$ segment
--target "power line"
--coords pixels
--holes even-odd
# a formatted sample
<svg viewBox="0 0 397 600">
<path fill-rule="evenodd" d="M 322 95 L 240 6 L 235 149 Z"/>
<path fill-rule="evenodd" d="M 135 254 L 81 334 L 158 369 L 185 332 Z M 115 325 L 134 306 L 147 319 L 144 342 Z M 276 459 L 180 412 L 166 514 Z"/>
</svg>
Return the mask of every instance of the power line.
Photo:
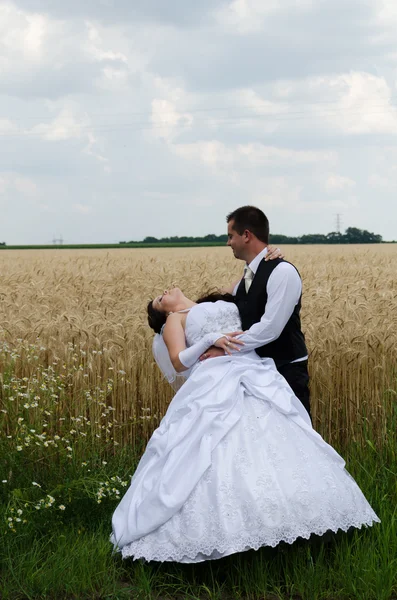
<svg viewBox="0 0 397 600">
<path fill-rule="evenodd" d="M 177 107 L 178 112 L 193 113 L 191 114 L 219 111 L 224 111 L 246 109 L 261 109 L 257 104 L 241 104 L 237 106 L 235 105 L 212 107 L 193 108 L 185 107 Z M 100 117 L 126 116 L 146 116 L 150 117 L 151 111 L 136 111 L 101 113 L 90 113 L 85 111 L 86 115 L 93 118 Z M 326 101 L 315 101 L 311 102 L 300 102 L 300 106 L 309 108 L 313 106 L 323 106 L 328 105 L 332 108 L 339 110 L 350 110 L 345 108 L 334 106 L 336 102 Z M 390 97 L 388 103 L 369 105 L 369 108 L 397 108 L 397 95 L 394 97 Z M 37 116 L 33 117 L 22 117 L 24 118 L 15 117 L 14 121 L 22 120 L 27 121 L 38 121 L 42 123 L 48 118 L 48 114 L 44 117 Z M 271 101 L 263 100 L 261 101 L 272 103 Z M 174 113 L 167 113 L 170 115 L 174 115 Z M 392 103 L 394 99 L 396 103 Z M 282 100 L 279 104 L 283 104 Z"/>
<path fill-rule="evenodd" d="M 386 114 L 386 111 L 362 111 L 350 113 L 349 110 L 341 108 L 332 112 L 313 113 L 295 112 L 273 114 L 269 113 L 265 114 L 247 115 L 232 115 L 217 119 L 216 125 L 243 124 L 247 121 L 265 119 L 274 122 L 297 121 L 312 118 L 337 117 L 342 112 L 350 117 L 355 116 L 368 116 Z M 65 129 L 70 132 L 75 129 L 77 133 L 88 131 L 99 132 L 110 132 L 128 128 L 132 131 L 155 130 L 175 126 L 182 128 L 190 128 L 192 124 L 173 120 L 171 121 L 144 121 L 122 122 L 97 125 L 92 124 L 82 125 L 76 125 Z M 5 138 L 32 137 L 41 137 L 45 135 L 46 131 L 37 131 L 31 130 L 26 132 L 0 133 L 0 137 Z M 214 123 L 207 119 L 207 121 L 197 122 L 194 124 L 206 124 L 210 125 Z M 51 122 L 40 125 L 51 125 Z M 182 115 L 179 119 L 184 119 Z"/>
</svg>

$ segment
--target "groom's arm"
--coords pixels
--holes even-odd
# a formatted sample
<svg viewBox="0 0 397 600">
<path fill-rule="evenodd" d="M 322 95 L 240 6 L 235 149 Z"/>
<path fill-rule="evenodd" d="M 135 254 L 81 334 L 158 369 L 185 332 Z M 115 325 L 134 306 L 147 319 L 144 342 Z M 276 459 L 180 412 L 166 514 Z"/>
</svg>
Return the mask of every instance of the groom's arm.
<svg viewBox="0 0 397 600">
<path fill-rule="evenodd" d="M 240 350 L 242 352 L 250 351 L 270 343 L 278 338 L 288 322 L 301 295 L 302 289 L 302 285 L 300 277 L 297 271 L 291 264 L 284 262 L 276 267 L 269 278 L 267 285 L 267 290 L 268 298 L 265 311 L 260 321 L 252 325 L 251 328 L 239 337 L 244 343 Z"/>
<path fill-rule="evenodd" d="M 295 268 L 290 264 L 285 262 L 276 267 L 269 278 L 267 285 L 267 290 L 268 298 L 265 311 L 260 321 L 251 326 L 252 327 L 237 338 L 245 343 L 238 349 L 242 353 L 253 350 L 270 343 L 278 338 L 286 325 L 291 316 L 296 305 L 299 301 L 302 290 L 302 285 L 300 277 Z M 216 348 L 211 348 L 200 360 L 220 356 L 221 352 Z"/>
</svg>

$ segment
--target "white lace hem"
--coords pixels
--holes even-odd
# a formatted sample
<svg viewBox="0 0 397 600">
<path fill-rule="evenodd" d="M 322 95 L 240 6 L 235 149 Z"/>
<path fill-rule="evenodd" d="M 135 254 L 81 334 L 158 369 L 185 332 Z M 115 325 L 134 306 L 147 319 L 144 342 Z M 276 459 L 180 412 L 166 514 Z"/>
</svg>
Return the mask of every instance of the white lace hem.
<svg viewBox="0 0 397 600">
<path fill-rule="evenodd" d="M 153 541 L 143 538 L 125 546 L 121 551 L 123 559 L 131 557 L 135 560 L 143 559 L 147 561 L 167 562 L 196 563 L 221 558 L 235 553 L 258 549 L 265 546 L 274 548 L 281 542 L 292 544 L 299 538 L 309 539 L 313 535 L 321 536 L 331 530 L 334 534 L 339 530 L 346 532 L 352 527 L 360 529 L 364 526 L 369 527 L 381 521 L 371 509 L 366 516 L 347 519 L 339 523 L 329 521 L 318 524 L 311 524 L 307 526 L 291 527 L 283 527 L 257 535 L 250 532 L 234 536 L 228 535 L 221 539 L 212 538 L 195 542 L 188 540 L 181 541 L 178 545 L 167 543 L 154 546 Z"/>
</svg>

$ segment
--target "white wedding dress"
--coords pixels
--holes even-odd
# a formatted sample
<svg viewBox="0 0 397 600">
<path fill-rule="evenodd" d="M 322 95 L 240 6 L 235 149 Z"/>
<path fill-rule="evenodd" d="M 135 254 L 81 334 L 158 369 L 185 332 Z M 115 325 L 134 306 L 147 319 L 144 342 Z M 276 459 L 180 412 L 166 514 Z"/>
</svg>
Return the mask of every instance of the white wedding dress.
<svg viewBox="0 0 397 600">
<path fill-rule="evenodd" d="M 307 538 L 311 535 L 369 525 L 379 520 L 357 485 L 345 469 L 343 459 L 313 429 L 307 413 L 285 380 L 277 371 L 272 359 L 260 359 L 254 351 L 211 359 L 195 364 L 188 379 L 174 397 L 164 417 L 152 436 L 132 478 L 130 487 L 114 512 L 112 543 L 126 557 L 158 561 L 198 562 L 264 546 L 275 546 L 282 541 L 291 543 L 299 537 Z M 188 314 L 185 329 L 187 345 L 191 346 L 209 332 L 238 330 L 242 327 L 235 304 L 219 301 L 195 305 Z"/>
</svg>

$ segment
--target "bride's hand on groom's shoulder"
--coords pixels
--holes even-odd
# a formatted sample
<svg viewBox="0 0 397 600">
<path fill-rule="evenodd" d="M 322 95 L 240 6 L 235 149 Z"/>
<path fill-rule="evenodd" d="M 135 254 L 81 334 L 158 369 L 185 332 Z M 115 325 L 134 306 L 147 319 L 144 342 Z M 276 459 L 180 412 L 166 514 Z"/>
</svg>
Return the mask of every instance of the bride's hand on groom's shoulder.
<svg viewBox="0 0 397 600">
<path fill-rule="evenodd" d="M 283 259 L 285 256 L 281 250 L 272 246 L 269 245 L 267 248 L 267 253 L 265 257 L 265 261 L 273 260 L 279 258 Z"/>
</svg>

